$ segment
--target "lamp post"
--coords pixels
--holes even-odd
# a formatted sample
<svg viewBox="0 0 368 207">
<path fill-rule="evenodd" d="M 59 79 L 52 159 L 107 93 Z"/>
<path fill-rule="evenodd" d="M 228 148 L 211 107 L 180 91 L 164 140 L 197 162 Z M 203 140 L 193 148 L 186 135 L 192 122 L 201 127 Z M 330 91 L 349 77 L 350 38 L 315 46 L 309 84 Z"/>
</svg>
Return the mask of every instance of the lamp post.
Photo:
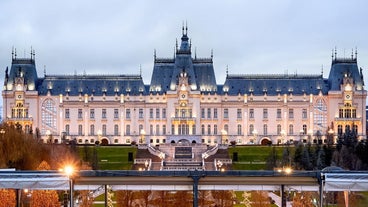
<svg viewBox="0 0 368 207">
<path fill-rule="evenodd" d="M 101 142 L 102 131 L 100 130 L 97 131 L 98 139 L 96 143 L 97 143 L 98 146 Z"/>
<path fill-rule="evenodd" d="M 3 129 L 1 129 L 0 132 L 2 139 L 4 139 L 5 130 Z"/>
<path fill-rule="evenodd" d="M 51 135 L 51 134 L 50 130 L 47 130 L 46 133 L 47 139 L 47 143 L 48 141 L 51 145 L 52 144 Z"/>
<path fill-rule="evenodd" d="M 70 207 L 73 207 L 73 181 L 72 176 L 74 172 L 74 168 L 73 167 L 69 165 L 68 167 L 67 165 L 64 169 L 65 174 L 68 176 L 69 182 L 69 195 L 70 193 L 69 199 L 70 203 Z"/>
<path fill-rule="evenodd" d="M 280 144 L 285 144 L 285 137 L 286 133 L 285 130 L 282 129 L 280 133 L 280 134 L 282 138 L 282 143 Z"/>
<path fill-rule="evenodd" d="M 257 141 L 258 132 L 255 128 L 252 132 L 253 136 L 254 136 L 254 140 L 251 140 L 251 142 L 252 144 Z"/>
<path fill-rule="evenodd" d="M 223 166 L 223 162 L 219 160 L 216 162 L 218 172 L 219 171 L 223 171 L 222 166 Z"/>
<path fill-rule="evenodd" d="M 143 128 L 142 130 L 141 128 L 140 133 L 140 139 L 139 143 L 141 144 L 145 144 L 146 143 L 145 140 L 145 134 L 146 134 Z"/>
</svg>

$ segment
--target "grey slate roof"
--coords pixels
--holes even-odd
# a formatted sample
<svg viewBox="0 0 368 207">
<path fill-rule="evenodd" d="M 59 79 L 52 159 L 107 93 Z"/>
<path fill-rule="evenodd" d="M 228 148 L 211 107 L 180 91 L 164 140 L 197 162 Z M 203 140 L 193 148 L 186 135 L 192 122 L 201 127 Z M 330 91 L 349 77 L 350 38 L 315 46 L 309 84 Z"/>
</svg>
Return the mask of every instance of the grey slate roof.
<svg viewBox="0 0 368 207">
<path fill-rule="evenodd" d="M 10 71 L 8 75 L 8 80 L 7 85 L 12 85 L 14 82 L 16 77 L 22 76 L 26 79 L 25 80 L 26 85 L 32 85 L 36 87 L 37 82 L 38 78 L 34 59 L 22 59 L 16 58 L 18 59 L 12 59 L 12 63 Z"/>
<path fill-rule="evenodd" d="M 191 50 L 191 44 L 187 35 L 183 30 L 183 34 L 180 47 L 176 49 L 176 55 L 172 58 L 155 58 L 154 63 L 153 71 L 150 84 L 144 85 L 141 75 L 46 75 L 42 78 L 38 78 L 34 58 L 26 59 L 13 58 L 10 72 L 5 79 L 5 85 L 12 85 L 17 76 L 24 75 L 26 85 L 35 85 L 34 89 L 27 90 L 37 90 L 40 95 L 46 95 L 49 91 L 52 95 L 67 94 L 74 96 L 84 94 L 100 96 L 104 94 L 108 96 L 124 94 L 137 95 L 147 95 L 151 93 L 155 94 L 157 93 L 162 94 L 171 90 L 175 90 L 178 83 L 178 77 L 184 70 L 188 76 L 188 80 L 193 90 L 197 90 L 203 93 L 237 95 L 251 94 L 256 95 L 281 95 L 291 93 L 295 95 L 312 94 L 318 95 L 321 91 L 325 96 L 329 90 L 339 90 L 344 76 L 349 76 L 353 78 L 354 84 L 358 87 L 364 85 L 362 71 L 359 71 L 356 58 L 347 59 L 335 58 L 332 62 L 330 73 L 328 79 L 324 79 L 322 75 L 273 74 L 265 75 L 251 75 L 253 74 L 242 75 L 228 74 L 224 84 L 217 84 L 214 69 L 212 57 L 208 58 L 202 58 L 192 57 Z"/>
<path fill-rule="evenodd" d="M 363 76 L 361 70 L 359 73 L 359 71 L 356 58 L 347 58 L 349 59 L 344 58 L 341 58 L 337 59 L 333 59 L 332 64 L 329 76 L 328 81 L 330 88 L 330 90 L 336 91 L 340 90 L 340 87 L 343 81 L 343 77 L 346 75 L 352 77 L 354 81 L 354 84 L 357 85 L 363 86 L 364 85 L 363 80 Z"/>
<path fill-rule="evenodd" d="M 45 78 L 39 79 L 39 84 L 38 91 L 40 95 L 46 95 L 49 90 L 52 95 L 57 95 L 61 94 L 66 95 L 67 93 L 72 96 L 76 96 L 80 94 L 84 94 L 100 96 L 104 94 L 108 96 L 124 94 L 125 95 L 129 93 L 131 95 L 139 95 L 140 93 L 145 94 L 145 87 L 143 83 L 142 77 L 138 75 L 114 75 L 116 76 L 108 75 L 103 76 L 89 75 L 64 75 L 62 76 L 46 76 Z"/>
<path fill-rule="evenodd" d="M 228 75 L 226 79 L 225 83 L 222 89 L 223 92 L 226 92 L 230 95 L 239 95 L 237 94 L 245 95 L 243 94 L 264 95 L 266 92 L 268 96 L 269 95 L 287 94 L 291 93 L 295 95 L 312 94 L 317 94 L 321 91 L 323 94 L 327 94 L 328 88 L 327 80 L 323 79 L 322 75 L 289 75 L 291 74 L 280 75 Z"/>
</svg>

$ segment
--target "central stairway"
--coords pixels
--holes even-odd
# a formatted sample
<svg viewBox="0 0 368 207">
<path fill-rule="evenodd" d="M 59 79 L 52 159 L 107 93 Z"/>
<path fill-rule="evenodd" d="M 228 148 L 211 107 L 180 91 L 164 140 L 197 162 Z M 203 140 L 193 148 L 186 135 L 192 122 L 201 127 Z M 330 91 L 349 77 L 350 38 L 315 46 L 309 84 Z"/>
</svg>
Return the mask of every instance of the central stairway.
<svg viewBox="0 0 368 207">
<path fill-rule="evenodd" d="M 206 144 L 186 143 L 172 143 L 168 144 L 163 144 L 154 147 L 149 145 L 145 147 L 138 147 L 138 149 L 133 170 L 143 170 L 141 169 L 150 170 L 182 170 L 219 170 L 216 163 L 222 163 L 223 168 L 231 169 L 231 160 L 229 157 L 227 150 L 227 146 L 222 145 L 220 148 L 218 145 L 212 146 L 207 146 Z"/>
</svg>

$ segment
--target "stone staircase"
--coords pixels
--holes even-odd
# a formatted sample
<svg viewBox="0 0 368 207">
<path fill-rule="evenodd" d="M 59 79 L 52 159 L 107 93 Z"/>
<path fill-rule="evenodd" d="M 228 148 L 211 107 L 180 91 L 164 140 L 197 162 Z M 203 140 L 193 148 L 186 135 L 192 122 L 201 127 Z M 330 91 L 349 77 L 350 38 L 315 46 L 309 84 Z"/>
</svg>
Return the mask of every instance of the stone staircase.
<svg viewBox="0 0 368 207">
<path fill-rule="evenodd" d="M 228 154 L 227 149 L 219 148 L 216 146 L 208 146 L 205 144 L 195 144 L 191 143 L 179 144 L 162 144 L 158 147 L 154 147 L 155 155 L 152 154 L 152 148 L 151 152 L 147 149 L 138 149 L 133 170 L 183 170 L 219 170 L 218 163 L 221 163 L 221 169 L 231 169 L 231 160 Z M 157 155 L 158 152 L 165 156 L 162 160 Z"/>
</svg>

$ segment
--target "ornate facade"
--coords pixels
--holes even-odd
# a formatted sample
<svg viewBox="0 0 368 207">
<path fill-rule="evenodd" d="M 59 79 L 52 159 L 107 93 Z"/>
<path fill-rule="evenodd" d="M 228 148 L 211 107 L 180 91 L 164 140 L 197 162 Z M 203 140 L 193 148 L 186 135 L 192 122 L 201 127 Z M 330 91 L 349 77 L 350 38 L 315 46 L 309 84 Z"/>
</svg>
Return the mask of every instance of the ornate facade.
<svg viewBox="0 0 368 207">
<path fill-rule="evenodd" d="M 134 142 L 155 144 L 187 141 L 212 145 L 217 143 L 258 144 L 276 144 L 296 141 L 309 142 L 334 142 L 339 135 L 347 131 L 354 132 L 362 139 L 366 137 L 366 118 L 365 109 L 367 92 L 364 88 L 362 69 L 358 69 L 356 53 L 349 58 L 338 58 L 335 51 L 332 56 L 332 63 L 328 78 L 324 78 L 322 74 L 313 75 L 283 74 L 253 75 L 255 74 L 239 75 L 227 74 L 225 83 L 217 85 L 213 63 L 213 55 L 209 58 L 198 58 L 192 55 L 191 44 L 187 34 L 187 29 L 183 28 L 181 42 L 172 58 L 157 58 L 155 54 L 151 84 L 145 84 L 141 75 L 49 75 L 45 73 L 43 77 L 38 77 L 33 50 L 30 59 L 21 59 L 13 52 L 10 70 L 6 69 L 2 94 L 3 98 L 3 113 L 5 122 L 17 124 L 27 131 L 37 132 L 44 141 L 60 142 L 67 140 L 76 139 L 79 144 L 100 141 L 105 144 L 130 144 Z"/>
</svg>

